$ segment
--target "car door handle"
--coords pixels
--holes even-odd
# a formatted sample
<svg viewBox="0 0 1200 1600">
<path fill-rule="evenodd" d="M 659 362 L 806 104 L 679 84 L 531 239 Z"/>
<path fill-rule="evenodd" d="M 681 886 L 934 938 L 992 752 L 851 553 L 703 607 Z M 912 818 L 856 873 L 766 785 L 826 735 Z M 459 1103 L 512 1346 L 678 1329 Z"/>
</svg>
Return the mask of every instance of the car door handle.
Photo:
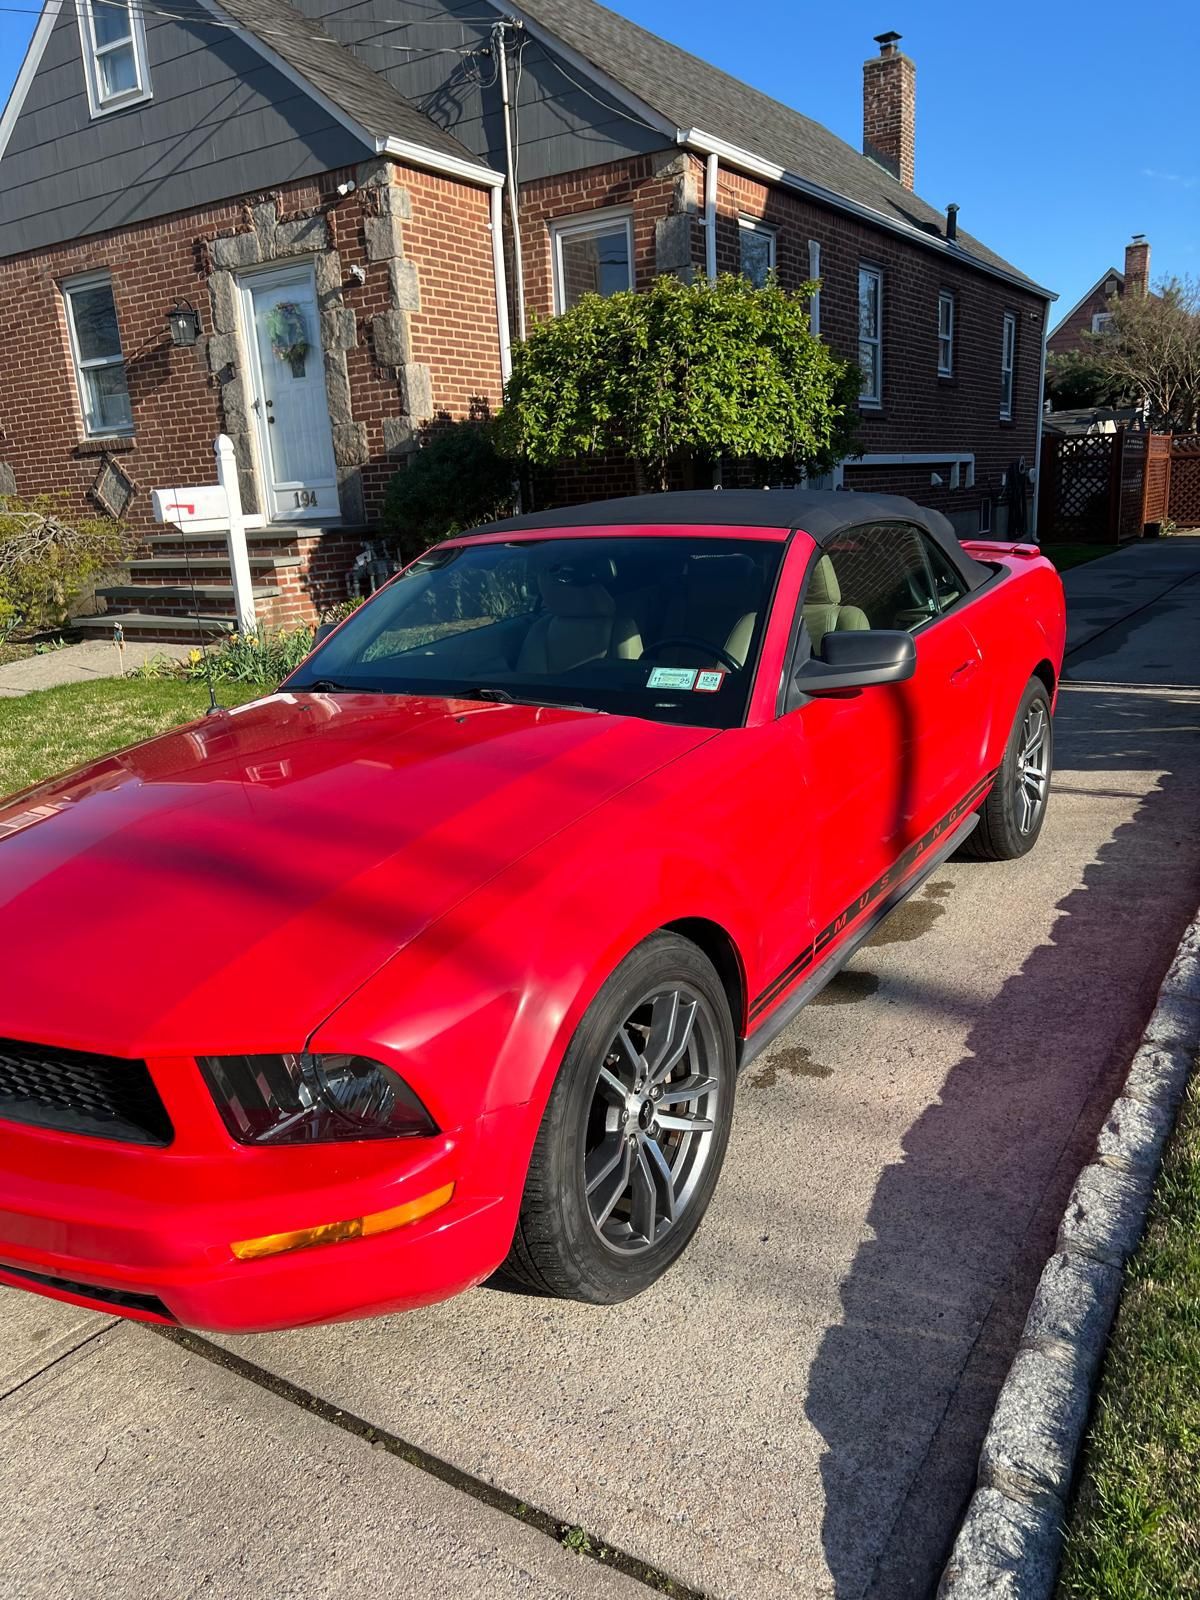
<svg viewBox="0 0 1200 1600">
<path fill-rule="evenodd" d="M 970 659 L 962 664 L 951 673 L 950 678 L 951 683 L 955 683 L 963 680 L 972 672 L 976 669 L 978 663 L 976 659 Z"/>
</svg>

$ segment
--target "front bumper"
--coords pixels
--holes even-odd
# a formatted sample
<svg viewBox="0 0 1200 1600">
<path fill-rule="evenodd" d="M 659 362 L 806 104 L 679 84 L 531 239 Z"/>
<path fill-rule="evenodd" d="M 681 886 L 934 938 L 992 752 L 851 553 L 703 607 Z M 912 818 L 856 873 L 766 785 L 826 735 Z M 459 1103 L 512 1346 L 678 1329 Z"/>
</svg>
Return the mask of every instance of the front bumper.
<svg viewBox="0 0 1200 1600">
<path fill-rule="evenodd" d="M 521 1146 L 522 1108 L 516 1107 L 432 1138 L 260 1149 L 236 1145 L 226 1136 L 193 1062 L 151 1063 L 178 1134 L 167 1149 L 123 1144 L 0 1121 L 0 1283 L 143 1321 L 176 1323 L 219 1332 L 263 1331 L 405 1310 L 446 1298 L 487 1277 L 503 1259 L 512 1237 L 520 1184 L 512 1179 L 512 1153 Z M 256 1260 L 234 1258 L 232 1241 L 341 1221 L 401 1206 L 452 1182 L 451 1202 L 429 1216 L 382 1234 L 313 1246 Z"/>
</svg>

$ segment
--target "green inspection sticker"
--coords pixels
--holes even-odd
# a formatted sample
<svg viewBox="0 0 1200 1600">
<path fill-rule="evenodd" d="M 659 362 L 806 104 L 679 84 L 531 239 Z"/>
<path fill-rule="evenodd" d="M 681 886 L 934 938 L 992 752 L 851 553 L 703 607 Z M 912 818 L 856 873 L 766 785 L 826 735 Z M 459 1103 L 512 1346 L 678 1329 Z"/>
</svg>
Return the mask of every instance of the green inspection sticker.
<svg viewBox="0 0 1200 1600">
<path fill-rule="evenodd" d="M 659 667 L 651 670 L 647 680 L 647 687 L 654 689 L 672 689 L 689 691 L 693 689 L 697 676 L 697 669 Z"/>
</svg>

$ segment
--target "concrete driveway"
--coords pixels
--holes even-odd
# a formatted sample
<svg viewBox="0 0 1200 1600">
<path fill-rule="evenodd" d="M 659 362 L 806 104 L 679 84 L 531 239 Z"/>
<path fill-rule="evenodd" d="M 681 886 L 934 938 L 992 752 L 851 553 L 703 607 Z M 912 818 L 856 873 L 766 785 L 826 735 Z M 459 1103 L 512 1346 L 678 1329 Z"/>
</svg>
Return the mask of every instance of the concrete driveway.
<svg viewBox="0 0 1200 1600">
<path fill-rule="evenodd" d="M 1143 544 L 1068 574 L 1073 648 L 1059 706 L 1056 794 L 1041 844 L 1020 864 L 944 866 L 744 1079 L 728 1162 L 710 1218 L 680 1265 L 646 1297 L 603 1311 L 483 1290 L 405 1318 L 226 1342 L 234 1367 L 211 1344 L 184 1349 L 153 1333 L 16 1294 L 3 1297 L 0 1596 L 260 1595 L 631 1595 L 676 1579 L 680 1592 L 741 1599 L 928 1596 L 971 1488 L 977 1449 L 1070 1186 L 1115 1092 L 1177 938 L 1200 898 L 1200 538 Z M 613 1547 L 610 1567 L 572 1553 L 542 1528 L 577 1526 L 574 1542 Z"/>
</svg>

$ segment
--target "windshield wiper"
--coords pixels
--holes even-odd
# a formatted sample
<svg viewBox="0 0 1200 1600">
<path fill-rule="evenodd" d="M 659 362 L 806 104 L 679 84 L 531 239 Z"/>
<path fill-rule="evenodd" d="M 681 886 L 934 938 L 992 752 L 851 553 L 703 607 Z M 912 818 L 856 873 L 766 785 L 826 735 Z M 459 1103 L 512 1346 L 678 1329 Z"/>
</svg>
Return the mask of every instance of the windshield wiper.
<svg viewBox="0 0 1200 1600">
<path fill-rule="evenodd" d="M 547 699 L 524 695 L 515 695 L 503 688 L 491 686 L 483 686 L 468 692 L 466 698 L 477 698 L 501 703 L 570 710 L 595 714 L 606 714 L 599 708 L 588 704 Z"/>
<path fill-rule="evenodd" d="M 327 693 L 369 693 L 384 692 L 373 686 L 355 685 L 342 683 L 332 679 L 322 677 L 305 684 L 296 686 L 296 692 Z"/>
</svg>

